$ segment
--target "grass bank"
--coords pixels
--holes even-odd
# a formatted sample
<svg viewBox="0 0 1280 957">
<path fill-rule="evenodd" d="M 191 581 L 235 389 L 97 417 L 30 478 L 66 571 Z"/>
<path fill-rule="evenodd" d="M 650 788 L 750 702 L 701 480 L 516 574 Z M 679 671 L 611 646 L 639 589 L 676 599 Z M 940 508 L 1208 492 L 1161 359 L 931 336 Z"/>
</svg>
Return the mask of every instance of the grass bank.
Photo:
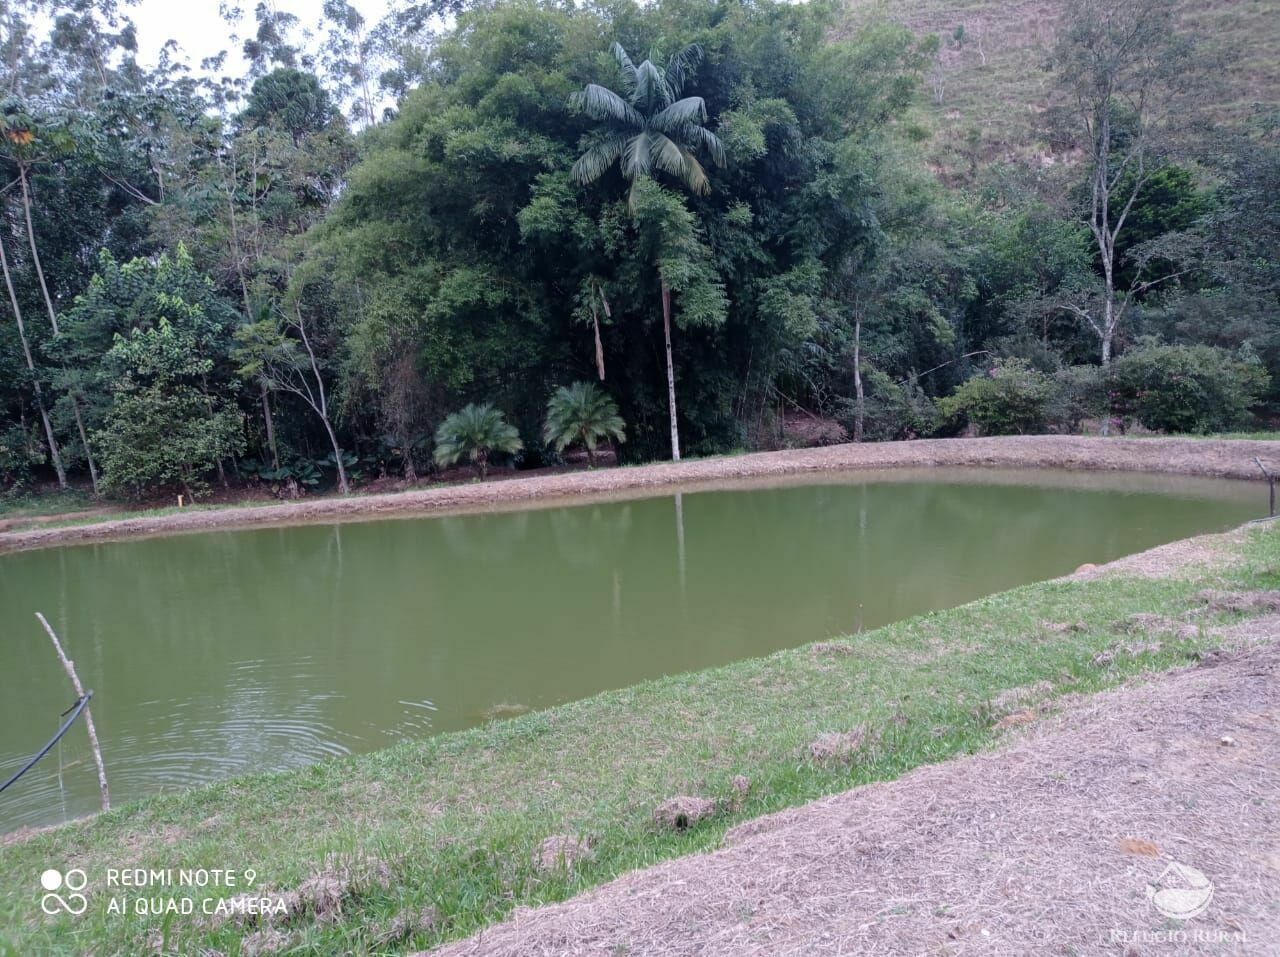
<svg viewBox="0 0 1280 957">
<path fill-rule="evenodd" d="M 1094 692 L 1140 673 L 1183 663 L 1214 643 L 1214 628 L 1240 618 L 1240 611 L 1214 610 L 1197 595 L 1206 588 L 1246 591 L 1280 588 L 1280 534 L 1259 525 L 1243 532 L 1166 547 L 1169 562 L 1149 557 L 1104 574 L 1040 583 L 869 632 L 707 671 L 670 677 L 491 725 L 288 773 L 250 777 L 140 803 L 51 831 L 0 839 L 0 952 L 25 955 L 178 953 L 398 954 L 467 935 L 521 906 L 559 900 L 634 868 L 716 845 L 727 828 L 745 819 L 992 745 L 1008 710 L 1024 715 L 1062 695 Z M 201 915 L 203 902 L 235 892 L 181 887 L 107 888 L 107 868 L 155 869 L 220 868 L 257 871 L 254 891 L 294 892 L 292 917 L 262 924 L 217 921 Z M 89 909 L 80 917 L 42 915 L 40 873 L 48 867 L 84 869 Z M 572 835 L 590 841 L 594 858 L 569 872 L 540 870 L 534 857 L 549 835 Z M 655 806 L 677 794 L 716 800 L 716 813 L 686 830 L 665 829 L 654 823 Z M 867 744 L 841 760 L 814 760 L 807 746 L 821 735 L 867 729 Z M 195 915 L 133 914 L 137 898 L 193 897 Z M 1134 632 L 1158 628 L 1154 613 L 1196 623 L 1157 637 Z M 127 913 L 111 913 L 110 902 L 123 897 Z"/>
</svg>

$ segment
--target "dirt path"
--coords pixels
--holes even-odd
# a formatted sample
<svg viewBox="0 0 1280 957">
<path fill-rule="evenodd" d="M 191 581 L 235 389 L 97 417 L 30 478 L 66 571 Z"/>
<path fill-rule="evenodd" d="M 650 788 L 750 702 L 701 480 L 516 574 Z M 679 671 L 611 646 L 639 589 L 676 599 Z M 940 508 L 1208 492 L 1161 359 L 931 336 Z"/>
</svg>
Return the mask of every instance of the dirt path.
<svg viewBox="0 0 1280 957">
<path fill-rule="evenodd" d="M 1031 729 L 999 751 L 918 769 L 893 782 L 871 785 L 742 825 L 727 834 L 724 850 L 677 860 L 623 877 L 561 905 L 518 911 L 510 921 L 433 953 L 435 957 L 569 955 L 732 955 L 738 957 L 844 954 L 1061 954 L 1280 953 L 1280 618 L 1270 616 L 1268 642 L 1230 657 L 1218 654 L 1199 666 L 1097 696 Z M 1189 888 L 1197 877 L 1165 871 L 1174 862 L 1197 869 L 1213 883 L 1213 897 L 1203 913 L 1185 921 L 1162 916 L 1151 895 L 1166 888 Z"/>
<path fill-rule="evenodd" d="M 943 466 L 1151 472 L 1255 480 L 1260 475 L 1253 457 L 1280 464 L 1280 441 L 1220 441 L 1173 439 L 1112 439 L 1060 436 L 1021 436 L 844 445 L 542 476 L 487 483 L 446 486 L 399 493 L 309 500 L 281 505 L 225 509 L 108 521 L 89 525 L 0 533 L 0 553 L 65 544 L 214 529 L 364 519 L 440 511 L 454 511 L 649 494 L 664 487 L 706 488 L 737 480 L 779 478 L 825 472 Z"/>
</svg>

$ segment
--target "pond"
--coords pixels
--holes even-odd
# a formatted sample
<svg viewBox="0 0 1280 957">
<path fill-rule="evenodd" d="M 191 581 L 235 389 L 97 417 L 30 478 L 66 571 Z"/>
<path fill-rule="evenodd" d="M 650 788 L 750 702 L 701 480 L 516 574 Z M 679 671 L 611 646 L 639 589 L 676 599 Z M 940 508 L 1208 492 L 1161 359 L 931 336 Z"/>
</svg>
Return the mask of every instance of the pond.
<svg viewBox="0 0 1280 957">
<path fill-rule="evenodd" d="M 208 533 L 62 548 L 0 557 L 0 781 L 50 738 L 74 695 L 33 612 L 43 611 L 58 631 L 92 699 L 114 803 L 193 786 L 231 775 L 286 768 L 474 725 L 507 713 L 542 708 L 657 676 L 713 666 L 947 607 L 1201 532 L 1225 529 L 1265 513 L 1266 487 L 1245 483 L 1133 475 L 937 471 L 829 475 L 797 483 L 518 511 Z M 0 796 L 0 832 L 59 821 L 97 809 L 96 779 L 81 726 L 29 774 Z"/>
</svg>

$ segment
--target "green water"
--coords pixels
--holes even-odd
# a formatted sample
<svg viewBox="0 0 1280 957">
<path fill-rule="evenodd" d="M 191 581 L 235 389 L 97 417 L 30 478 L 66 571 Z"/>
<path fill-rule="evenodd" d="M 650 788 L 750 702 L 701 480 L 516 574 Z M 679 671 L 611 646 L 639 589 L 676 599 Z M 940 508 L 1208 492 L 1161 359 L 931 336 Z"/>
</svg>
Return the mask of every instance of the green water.
<svg viewBox="0 0 1280 957">
<path fill-rule="evenodd" d="M 74 695 L 32 613 L 42 610 L 58 630 L 86 685 L 95 691 L 93 705 L 114 802 L 198 785 L 224 776 L 304 765 L 319 759 L 475 725 L 508 706 L 541 708 L 660 675 L 704 668 L 949 606 L 1193 534 L 1230 527 L 1264 513 L 1265 487 L 1236 483 L 1130 476 L 934 472 L 904 476 L 852 475 L 815 484 L 704 492 L 541 510 L 214 533 L 65 548 L 0 557 L 0 781 L 50 737 Z M 82 727 L 0 798 L 0 831 L 54 822 L 94 810 L 99 798 Z"/>
</svg>

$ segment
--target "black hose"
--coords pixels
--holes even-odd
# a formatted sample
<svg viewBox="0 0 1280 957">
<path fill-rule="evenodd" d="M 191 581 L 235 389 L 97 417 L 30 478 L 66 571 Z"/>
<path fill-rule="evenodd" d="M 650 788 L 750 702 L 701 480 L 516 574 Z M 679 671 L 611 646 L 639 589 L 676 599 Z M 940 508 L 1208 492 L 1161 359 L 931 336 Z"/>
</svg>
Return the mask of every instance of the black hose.
<svg viewBox="0 0 1280 957">
<path fill-rule="evenodd" d="M 0 792 L 2 792 L 24 775 L 42 758 L 46 755 L 68 730 L 88 704 L 93 693 L 90 689 L 63 715 L 69 715 L 51 740 L 15 774 L 2 784 L 0 784 Z"/>
</svg>

